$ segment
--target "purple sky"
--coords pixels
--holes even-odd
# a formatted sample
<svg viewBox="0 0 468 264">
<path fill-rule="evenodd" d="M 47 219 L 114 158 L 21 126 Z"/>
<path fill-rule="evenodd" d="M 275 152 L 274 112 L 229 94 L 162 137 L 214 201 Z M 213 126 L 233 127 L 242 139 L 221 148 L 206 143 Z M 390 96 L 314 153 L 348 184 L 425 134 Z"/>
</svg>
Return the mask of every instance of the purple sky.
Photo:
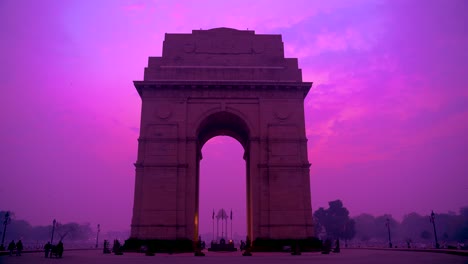
<svg viewBox="0 0 468 264">
<path fill-rule="evenodd" d="M 306 100 L 306 118 L 311 178 L 313 211 L 335 199 L 342 199 L 352 216 L 365 212 L 376 214 L 390 213 L 399 220 L 404 214 L 414 211 L 421 213 L 455 211 L 468 204 L 468 10 L 468 2 L 464 0 L 378 1 L 233 1 L 228 4 L 223 1 L 123 1 L 42 1 L 1 0 L 0 7 L 0 209 L 14 211 L 17 217 L 35 224 L 49 224 L 55 218 L 60 222 L 74 221 L 101 224 L 103 230 L 129 229 L 133 203 L 134 177 L 141 101 L 131 81 L 142 79 L 148 56 L 161 56 L 164 33 L 190 33 L 192 29 L 223 27 L 254 30 L 259 34 L 282 34 L 286 57 L 298 57 L 304 80 L 315 82 Z M 240 144 L 231 138 L 217 137 L 205 145 L 201 169 L 201 232 L 211 231 L 211 209 L 223 207 L 234 210 L 234 231 L 245 232 L 245 167 Z M 216 197 L 226 195 L 225 203 Z"/>
</svg>

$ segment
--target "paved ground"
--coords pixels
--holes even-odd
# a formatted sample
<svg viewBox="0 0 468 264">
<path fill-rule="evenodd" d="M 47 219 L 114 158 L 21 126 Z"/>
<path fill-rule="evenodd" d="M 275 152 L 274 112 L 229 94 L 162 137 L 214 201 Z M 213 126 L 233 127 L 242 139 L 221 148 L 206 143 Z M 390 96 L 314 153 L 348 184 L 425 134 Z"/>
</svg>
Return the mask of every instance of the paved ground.
<svg viewBox="0 0 468 264">
<path fill-rule="evenodd" d="M 292 263 L 318 263 L 331 264 L 335 263 L 358 264 L 368 264 L 372 263 L 385 264 L 420 264 L 468 264 L 468 257 L 437 253 L 421 252 L 388 251 L 382 250 L 345 249 L 338 254 L 323 255 L 319 253 L 304 253 L 300 256 L 292 256 L 286 253 L 256 253 L 251 257 L 243 257 L 239 252 L 231 253 L 219 253 L 207 252 L 205 257 L 194 257 L 193 254 L 176 254 L 172 255 L 164 254 L 158 254 L 155 256 L 146 256 L 142 254 L 132 253 L 126 253 L 122 256 L 110 255 L 105 255 L 96 250 L 76 251 L 65 251 L 62 259 L 48 259 L 44 258 L 42 253 L 27 253 L 20 257 L 0 256 L 0 264 L 18 263 L 39 264 L 76 264 L 97 263 L 108 264 L 131 263 L 140 264 L 151 263 L 172 264 L 185 263 L 227 264 L 236 263 L 263 263 L 270 264 L 283 263 L 287 264 Z"/>
</svg>

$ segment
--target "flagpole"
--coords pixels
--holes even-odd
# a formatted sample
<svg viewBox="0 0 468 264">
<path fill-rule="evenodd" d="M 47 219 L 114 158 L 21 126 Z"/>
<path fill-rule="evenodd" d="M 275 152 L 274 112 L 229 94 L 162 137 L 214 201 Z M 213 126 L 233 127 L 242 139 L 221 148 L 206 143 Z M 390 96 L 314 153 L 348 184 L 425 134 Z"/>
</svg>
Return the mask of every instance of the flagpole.
<svg viewBox="0 0 468 264">
<path fill-rule="evenodd" d="M 212 219 L 212 234 L 213 238 L 212 241 L 214 241 L 214 235 L 215 237 L 214 232 L 214 213 L 215 215 L 214 210 L 213 208 Z"/>
<path fill-rule="evenodd" d="M 230 215 L 231 229 L 231 240 L 233 240 L 232 225 L 232 208 L 231 211 Z"/>
<path fill-rule="evenodd" d="M 228 231 L 227 222 L 228 218 L 226 215 L 226 221 L 225 219 L 226 223 L 226 228 L 225 226 L 226 232 L 226 239 L 228 236 Z"/>
</svg>

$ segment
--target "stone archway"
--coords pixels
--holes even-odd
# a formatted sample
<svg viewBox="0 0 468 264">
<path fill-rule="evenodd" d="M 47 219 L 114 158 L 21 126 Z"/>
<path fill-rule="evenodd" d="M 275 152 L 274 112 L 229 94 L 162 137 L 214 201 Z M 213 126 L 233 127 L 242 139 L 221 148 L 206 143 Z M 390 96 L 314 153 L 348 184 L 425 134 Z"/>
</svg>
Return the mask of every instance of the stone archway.
<svg viewBox="0 0 468 264">
<path fill-rule="evenodd" d="M 246 175 L 247 183 L 249 182 L 250 176 L 249 162 L 250 148 L 250 130 L 251 130 L 242 118 L 238 117 L 237 115 L 227 111 L 217 111 L 219 112 L 212 113 L 208 116 L 198 125 L 197 133 L 197 152 L 196 159 L 197 169 L 196 182 L 197 180 L 195 198 L 197 199 L 195 221 L 195 226 L 194 239 L 197 239 L 199 230 L 198 225 L 199 200 L 200 194 L 199 196 L 200 163 L 202 156 L 201 150 L 207 141 L 214 137 L 222 135 L 225 136 L 229 136 L 237 140 L 242 146 L 244 150 L 243 158 L 246 163 Z M 247 191 L 247 234 L 249 234 L 251 224 L 249 221 L 249 205 L 250 197 Z M 248 184 L 247 185 L 248 190 Z"/>
<path fill-rule="evenodd" d="M 162 57 L 150 57 L 143 81 L 134 81 L 135 86 L 142 99 L 141 123 L 136 170 L 135 192 L 131 234 L 128 245 L 137 245 L 143 243 L 176 243 L 178 248 L 189 248 L 197 238 L 198 226 L 198 179 L 202 145 L 213 136 L 228 135 L 234 137 L 244 146 L 247 169 L 248 235 L 254 241 L 304 239 L 313 237 L 313 229 L 310 190 L 309 167 L 305 130 L 303 101 L 312 84 L 304 81 L 296 59 L 284 57 L 281 35 L 258 35 L 253 31 L 218 28 L 210 30 L 193 30 L 191 34 L 166 34 Z"/>
</svg>

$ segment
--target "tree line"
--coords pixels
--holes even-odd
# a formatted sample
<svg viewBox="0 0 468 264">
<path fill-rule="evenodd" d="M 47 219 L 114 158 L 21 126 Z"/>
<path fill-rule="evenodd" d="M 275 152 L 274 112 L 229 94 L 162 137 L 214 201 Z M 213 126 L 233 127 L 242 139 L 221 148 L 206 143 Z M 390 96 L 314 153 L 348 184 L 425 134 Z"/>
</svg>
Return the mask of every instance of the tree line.
<svg viewBox="0 0 468 264">
<path fill-rule="evenodd" d="M 329 207 L 326 209 L 322 207 L 314 212 L 314 224 L 316 236 L 322 239 L 337 239 L 344 240 L 347 245 L 349 241 L 354 246 L 383 246 L 388 245 L 390 239 L 395 247 L 433 247 L 435 239 L 433 225 L 430 215 L 423 215 L 413 212 L 404 216 L 401 222 L 396 220 L 390 215 L 375 216 L 368 214 L 362 214 L 355 217 L 350 217 L 349 212 L 343 204 L 341 200 L 329 201 Z M 434 219 L 437 237 L 439 244 L 443 247 L 453 247 L 460 243 L 468 243 L 468 207 L 462 207 L 458 213 L 440 213 L 434 214 Z"/>
<path fill-rule="evenodd" d="M 14 213 L 9 212 L 9 216 L 10 220 L 8 221 L 5 236 L 5 243 L 9 242 L 12 240 L 17 240 L 21 239 L 23 241 L 30 242 L 37 241 L 44 242 L 51 240 L 52 230 L 53 229 L 52 224 L 47 226 L 33 226 L 28 222 L 24 220 L 16 219 Z M 64 224 L 57 222 L 54 228 L 54 241 L 66 240 L 69 241 L 87 241 L 96 235 L 89 223 L 81 224 L 72 222 Z M 0 211 L 0 218 L 2 225 L 0 232 L 1 232 L 0 239 L 2 238 L 4 228 L 6 211 Z"/>
<path fill-rule="evenodd" d="M 430 248 L 435 239 L 430 215 L 422 215 L 413 212 L 404 216 L 401 222 L 388 215 L 375 216 L 368 214 L 362 214 L 350 218 L 350 213 L 341 200 L 329 201 L 328 208 L 320 208 L 314 212 L 314 220 L 315 236 L 323 240 L 328 239 L 334 240 L 339 239 L 352 246 L 385 246 L 388 242 L 388 231 L 390 231 L 392 241 L 394 246 L 404 247 L 408 246 L 419 247 L 426 245 Z M 441 246 L 447 247 L 462 243 L 468 244 L 468 207 L 463 207 L 456 213 L 435 213 L 434 218 L 437 236 Z M 31 242 L 35 241 L 44 242 L 50 241 L 53 225 L 41 226 L 32 226 L 29 222 L 15 218 L 14 214 L 10 212 L 10 220 L 7 225 L 5 242 L 20 239 Z M 96 236 L 96 232 L 89 223 L 80 224 L 72 222 L 70 223 L 56 223 L 54 230 L 54 241 L 62 240 L 88 242 L 94 240 Z M 106 234 L 102 238 L 108 237 L 113 238 L 117 237 L 126 238 L 128 232 L 115 232 Z M 4 225 L 6 211 L 0 211 L 0 221 Z M 3 236 L 3 225 L 0 230 L 0 237 Z"/>
</svg>

